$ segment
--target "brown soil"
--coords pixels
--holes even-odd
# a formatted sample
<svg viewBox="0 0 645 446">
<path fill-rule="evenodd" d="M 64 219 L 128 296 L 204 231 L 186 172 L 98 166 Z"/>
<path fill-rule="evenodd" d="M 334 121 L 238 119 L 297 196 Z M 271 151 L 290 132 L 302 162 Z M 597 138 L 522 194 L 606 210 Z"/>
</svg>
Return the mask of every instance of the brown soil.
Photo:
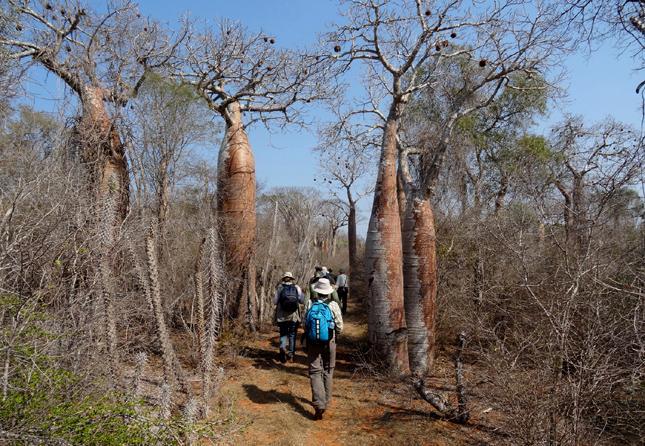
<svg viewBox="0 0 645 446">
<path fill-rule="evenodd" d="M 427 403 L 418 399 L 409 385 L 401 380 L 390 380 L 375 373 L 359 357 L 357 346 L 365 341 L 366 329 L 357 309 L 346 317 L 345 330 L 339 339 L 336 369 L 334 375 L 334 398 L 322 421 L 314 421 L 305 353 L 298 351 L 295 363 L 281 364 L 278 360 L 278 336 L 276 331 L 263 333 L 245 342 L 233 369 L 229 366 L 221 397 L 229 403 L 240 427 L 221 444 L 257 445 L 474 445 L 506 443 L 504 437 L 488 426 L 492 411 L 479 415 L 485 407 L 472 400 L 473 415 L 469 424 L 462 426 L 440 418 Z M 436 373 L 446 378 L 433 378 L 429 383 L 445 395 L 451 395 L 451 369 L 448 361 L 440 356 Z"/>
</svg>

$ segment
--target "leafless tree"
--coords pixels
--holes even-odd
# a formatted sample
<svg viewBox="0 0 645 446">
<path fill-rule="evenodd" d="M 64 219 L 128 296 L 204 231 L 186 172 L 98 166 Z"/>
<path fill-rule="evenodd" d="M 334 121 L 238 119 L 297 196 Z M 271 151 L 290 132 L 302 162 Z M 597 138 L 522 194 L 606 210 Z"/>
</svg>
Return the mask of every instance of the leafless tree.
<svg viewBox="0 0 645 446">
<path fill-rule="evenodd" d="M 327 73 L 330 65 L 324 59 L 312 54 L 278 48 L 275 37 L 262 32 L 250 32 L 239 23 L 223 21 L 215 27 L 201 33 L 194 32 L 186 43 L 175 73 L 177 78 L 194 86 L 199 95 L 203 97 L 210 109 L 224 119 L 226 131 L 219 154 L 217 204 L 228 274 L 232 288 L 229 309 L 232 317 L 247 321 L 252 327 L 256 311 L 253 307 L 256 297 L 254 262 L 254 249 L 256 237 L 255 195 L 256 191 L 255 163 L 245 128 L 256 120 L 268 125 L 274 120 L 284 124 L 296 124 L 301 122 L 302 105 L 328 96 L 329 92 L 324 88 L 328 84 Z"/>
<path fill-rule="evenodd" d="M 360 200 L 373 192 L 373 185 L 369 183 L 369 178 L 373 172 L 374 139 L 368 130 L 364 127 L 352 124 L 352 119 L 355 115 L 350 112 L 344 115 L 337 113 L 337 121 L 322 129 L 320 133 L 321 144 L 318 149 L 320 160 L 321 177 L 314 179 L 329 183 L 332 187 L 342 189 L 342 199 L 335 190 L 333 194 L 344 203 L 347 209 L 348 247 L 350 273 L 354 282 L 360 282 L 362 278 L 362 266 L 358 256 L 357 247 L 357 205 Z"/>
<path fill-rule="evenodd" d="M 366 272 L 368 276 L 370 309 L 370 340 L 395 370 L 408 370 L 406 335 L 410 345 L 410 362 L 415 373 L 425 373 L 432 364 L 436 289 L 435 239 L 434 220 L 428 199 L 432 193 L 454 125 L 459 118 L 488 105 L 511 80 L 510 75 L 515 72 L 534 73 L 546 67 L 556 53 L 565 48 L 566 40 L 562 19 L 552 4 L 542 4 L 535 8 L 525 8 L 525 2 L 468 5 L 464 2 L 393 1 L 354 0 L 345 2 L 344 14 L 348 20 L 327 36 L 329 41 L 338 43 L 340 63 L 364 62 L 369 83 L 384 94 L 385 100 L 371 104 L 387 106 L 385 114 L 374 108 L 365 111 L 377 116 L 383 128 L 382 150 L 366 247 Z M 437 90 L 451 83 L 455 88 L 441 115 L 441 129 L 435 148 L 426 151 L 420 177 L 424 184 L 404 183 L 406 217 L 402 236 L 397 193 L 397 147 L 401 141 L 400 124 L 407 106 L 414 95 Z M 469 71 L 477 70 L 474 77 L 454 70 L 460 62 Z M 404 268 L 406 272 L 405 298 L 410 305 L 404 310 Z"/>
<path fill-rule="evenodd" d="M 338 231 L 343 227 L 347 225 L 350 212 L 345 207 L 344 203 L 339 200 L 328 199 L 322 201 L 321 204 L 320 214 L 324 222 L 329 234 L 328 241 L 329 239 L 328 254 L 332 258 L 335 254 Z"/>
<path fill-rule="evenodd" d="M 603 0 L 594 2 L 587 0 L 567 0 L 563 5 L 563 13 L 568 14 L 572 25 L 577 27 L 580 34 L 580 38 L 590 44 L 597 39 L 616 39 L 621 47 L 634 50 L 636 57 L 642 61 L 642 55 L 645 48 L 645 7 L 641 1 L 627 1 Z M 621 38 L 626 34 L 627 39 Z"/>
<path fill-rule="evenodd" d="M 590 233 L 594 229 L 590 224 L 596 221 L 607 205 L 608 200 L 624 186 L 630 183 L 638 174 L 643 158 L 638 149 L 642 143 L 635 130 L 623 124 L 612 121 L 587 129 L 580 118 L 570 118 L 555 128 L 552 145 L 555 153 L 551 169 L 554 184 L 564 200 L 563 217 L 566 237 L 565 248 L 571 251 L 571 255 L 586 255 Z M 591 201 L 587 193 L 596 193 L 595 199 Z"/>
<path fill-rule="evenodd" d="M 63 1 L 39 3 L 10 0 L 1 14 L 14 24 L 14 29 L 6 31 L 0 38 L 0 43 L 10 58 L 32 62 L 43 67 L 60 78 L 78 97 L 82 110 L 81 117 L 77 126 L 77 139 L 82 159 L 90 168 L 90 182 L 99 202 L 111 195 L 118 197 L 117 213 L 121 220 L 125 217 L 129 201 L 129 180 L 126 153 L 106 103 L 122 106 L 137 93 L 148 71 L 166 62 L 174 46 L 162 32 L 158 25 L 142 17 L 133 4 L 128 1 L 111 5 L 104 11 L 92 11 L 73 2 Z"/>
</svg>

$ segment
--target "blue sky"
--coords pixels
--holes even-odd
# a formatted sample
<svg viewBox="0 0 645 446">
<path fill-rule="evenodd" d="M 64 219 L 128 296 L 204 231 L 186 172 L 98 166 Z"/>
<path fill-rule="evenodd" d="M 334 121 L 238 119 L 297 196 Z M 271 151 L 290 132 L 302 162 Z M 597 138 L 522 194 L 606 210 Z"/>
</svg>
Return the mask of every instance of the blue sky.
<svg viewBox="0 0 645 446">
<path fill-rule="evenodd" d="M 315 42 L 319 33 L 336 20 L 338 7 L 334 0 L 193 0 L 175 1 L 141 0 L 139 4 L 142 12 L 168 24 L 174 24 L 181 15 L 187 14 L 194 19 L 215 20 L 219 18 L 227 18 L 241 21 L 251 30 L 262 30 L 275 36 L 279 44 L 286 46 L 305 46 Z M 608 42 L 600 46 L 588 56 L 581 53 L 569 56 L 563 63 L 567 77 L 564 84 L 569 96 L 555 103 L 551 114 L 540 127 L 546 129 L 551 124 L 558 121 L 564 113 L 581 114 L 591 123 L 610 116 L 638 127 L 640 123 L 640 98 L 635 92 L 635 88 L 642 78 L 642 73 L 635 72 L 636 63 L 629 53 L 622 54 Z M 318 171 L 317 159 L 311 155 L 311 148 L 317 144 L 314 126 L 310 129 L 274 130 L 271 134 L 259 126 L 251 129 L 249 135 L 256 157 L 258 180 L 268 187 L 279 186 L 315 186 L 313 179 Z M 46 96 L 60 97 L 62 90 L 61 83 L 49 81 L 45 84 L 46 94 L 40 93 L 41 98 L 34 101 L 36 107 L 51 108 L 42 98 Z M 371 202 L 367 197 L 360 206 L 365 218 L 359 229 L 359 234 L 365 234 Z M 214 161 L 217 156 L 217 147 L 204 149 L 206 156 L 210 151 Z M 102 7 L 103 1 L 95 0 L 90 2 Z M 320 113 L 313 109 L 312 118 Z"/>
</svg>

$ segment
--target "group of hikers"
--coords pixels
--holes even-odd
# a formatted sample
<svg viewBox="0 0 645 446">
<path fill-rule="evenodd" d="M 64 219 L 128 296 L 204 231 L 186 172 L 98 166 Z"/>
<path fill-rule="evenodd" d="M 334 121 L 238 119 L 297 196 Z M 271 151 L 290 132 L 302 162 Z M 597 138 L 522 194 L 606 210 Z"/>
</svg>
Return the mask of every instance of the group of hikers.
<svg viewBox="0 0 645 446">
<path fill-rule="evenodd" d="M 303 322 L 304 332 L 300 341 L 305 347 L 309 368 L 309 374 L 312 392 L 312 401 L 315 409 L 314 420 L 321 420 L 326 409 L 331 401 L 336 352 L 336 336 L 343 331 L 343 315 L 346 311 L 349 292 L 348 276 L 341 269 L 336 277 L 331 269 L 316 266 L 314 275 L 309 282 L 306 295 L 295 282 L 292 272 L 285 272 L 276 290 L 274 301 L 276 306 L 275 321 L 279 327 L 280 341 L 279 359 L 281 363 L 293 362 L 295 353 L 298 328 Z"/>
</svg>

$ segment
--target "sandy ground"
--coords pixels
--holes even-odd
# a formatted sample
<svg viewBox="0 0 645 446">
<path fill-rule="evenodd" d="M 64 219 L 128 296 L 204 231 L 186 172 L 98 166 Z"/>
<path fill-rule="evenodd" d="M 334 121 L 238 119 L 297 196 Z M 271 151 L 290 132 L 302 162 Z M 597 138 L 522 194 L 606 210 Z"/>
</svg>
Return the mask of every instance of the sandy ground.
<svg viewBox="0 0 645 446">
<path fill-rule="evenodd" d="M 334 398 L 322 421 L 314 421 L 305 353 L 298 350 L 295 363 L 281 364 L 278 360 L 278 332 L 268 332 L 248 341 L 237 360 L 235 369 L 229 370 L 222 396 L 233 406 L 241 427 L 226 440 L 226 444 L 255 445 L 461 445 L 505 444 L 486 424 L 478 424 L 477 420 L 464 427 L 438 418 L 428 404 L 416 398 L 409 386 L 402 382 L 395 383 L 366 372 L 356 352 L 356 344 L 365 338 L 366 328 L 356 309 L 352 314 L 351 309 L 345 320 L 345 331 L 338 341 L 337 363 L 334 378 Z"/>
</svg>

